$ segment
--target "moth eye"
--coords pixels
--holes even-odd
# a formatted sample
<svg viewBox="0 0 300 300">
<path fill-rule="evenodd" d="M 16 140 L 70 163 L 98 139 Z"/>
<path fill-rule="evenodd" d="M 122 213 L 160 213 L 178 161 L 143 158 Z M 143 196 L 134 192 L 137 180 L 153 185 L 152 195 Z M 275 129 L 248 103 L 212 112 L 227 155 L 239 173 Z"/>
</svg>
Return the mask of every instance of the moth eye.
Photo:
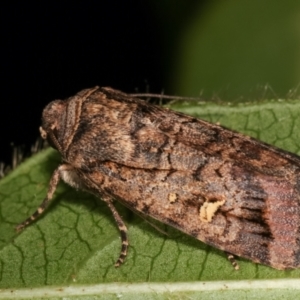
<svg viewBox="0 0 300 300">
<path fill-rule="evenodd" d="M 47 140 L 48 144 L 55 149 L 57 149 L 56 145 L 54 141 L 51 139 L 56 139 L 56 133 L 57 135 L 56 128 L 48 134 L 46 130 L 41 126 L 40 126 L 39 130 L 42 138 L 46 140 Z"/>
</svg>

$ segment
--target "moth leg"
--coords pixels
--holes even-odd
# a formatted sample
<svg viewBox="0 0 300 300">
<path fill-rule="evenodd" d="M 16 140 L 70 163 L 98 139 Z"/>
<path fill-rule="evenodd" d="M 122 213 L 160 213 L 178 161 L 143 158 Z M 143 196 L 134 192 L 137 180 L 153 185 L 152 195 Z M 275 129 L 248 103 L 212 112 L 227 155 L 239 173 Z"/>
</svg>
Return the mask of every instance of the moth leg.
<svg viewBox="0 0 300 300">
<path fill-rule="evenodd" d="M 151 221 L 146 218 L 148 217 L 141 215 L 143 214 L 137 213 L 137 215 L 138 215 L 148 224 L 156 230 L 162 234 L 167 236 L 171 236 L 168 233 L 158 226 L 152 223 L 151 222 Z"/>
<path fill-rule="evenodd" d="M 239 266 L 236 260 L 235 261 L 235 256 L 233 254 L 226 252 L 224 253 L 226 254 L 228 259 L 232 265 L 235 270 L 239 270 Z"/>
<path fill-rule="evenodd" d="M 152 223 L 150 218 L 139 212 L 140 211 L 135 210 L 131 207 L 125 203 L 122 202 L 122 206 L 123 205 L 132 211 L 146 222 L 152 227 L 162 234 L 167 235 L 165 236 L 169 236 L 169 234 L 158 226 Z"/>
<path fill-rule="evenodd" d="M 33 214 L 28 218 L 27 219 L 16 226 L 16 230 L 19 232 L 27 226 L 31 224 L 35 220 L 43 213 L 49 204 L 52 199 L 53 195 L 60 180 L 60 170 L 65 166 L 63 165 L 62 165 L 56 169 L 53 173 L 51 178 L 50 181 L 46 197 L 45 198 L 41 204 Z"/>
<path fill-rule="evenodd" d="M 104 201 L 106 202 L 111 211 L 119 229 L 121 237 L 122 244 L 121 247 L 121 251 L 118 259 L 115 264 L 115 267 L 119 267 L 124 261 L 125 257 L 126 257 L 129 243 L 128 242 L 127 232 L 127 228 L 121 217 L 113 204 L 110 200 L 106 201 L 108 200 Z"/>
</svg>

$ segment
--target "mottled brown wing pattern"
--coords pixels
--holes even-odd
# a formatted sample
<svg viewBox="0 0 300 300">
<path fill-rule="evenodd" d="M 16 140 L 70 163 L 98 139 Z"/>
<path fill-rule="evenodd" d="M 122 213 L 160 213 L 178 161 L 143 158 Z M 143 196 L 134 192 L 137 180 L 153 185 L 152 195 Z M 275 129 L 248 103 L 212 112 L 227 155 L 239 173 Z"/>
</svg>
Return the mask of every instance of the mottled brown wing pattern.
<svg viewBox="0 0 300 300">
<path fill-rule="evenodd" d="M 103 198 L 108 204 L 121 231 L 123 244 L 118 264 L 122 262 L 126 254 L 128 244 L 125 225 L 112 204 L 115 198 L 131 209 L 170 225 L 206 243 L 233 254 L 280 269 L 300 267 L 300 214 L 299 157 L 216 125 L 153 105 L 109 88 L 95 88 L 85 90 L 63 102 L 52 102 L 44 111 L 41 133 L 61 152 L 64 162 L 57 170 L 56 178 L 60 178 L 75 187 L 85 189 Z M 26 226 L 42 212 L 53 195 L 53 188 L 49 188 L 47 198 L 32 218 L 20 224 L 20 228 Z M 49 187 L 58 185 L 58 179 L 53 179 Z"/>
</svg>

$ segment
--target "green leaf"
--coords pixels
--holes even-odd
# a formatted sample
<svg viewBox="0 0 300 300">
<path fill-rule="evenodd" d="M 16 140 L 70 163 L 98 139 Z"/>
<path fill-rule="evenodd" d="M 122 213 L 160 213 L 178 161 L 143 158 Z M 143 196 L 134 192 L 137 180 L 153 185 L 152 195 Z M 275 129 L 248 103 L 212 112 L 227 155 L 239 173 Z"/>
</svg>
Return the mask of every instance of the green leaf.
<svg viewBox="0 0 300 300">
<path fill-rule="evenodd" d="M 268 94 L 272 95 L 276 94 L 280 97 L 286 96 L 291 90 L 299 85 L 300 79 L 300 66 L 299 62 L 300 40 L 299 30 L 300 22 L 300 2 L 296 0 L 283 1 L 279 0 L 250 1 L 246 0 L 228 0 L 226 1 L 206 1 L 206 7 L 201 1 L 195 2 L 189 14 L 178 13 L 176 22 L 169 23 L 177 33 L 173 33 L 174 45 L 168 48 L 166 60 L 170 57 L 171 70 L 166 73 L 170 81 L 170 87 L 173 94 L 182 95 L 201 95 L 209 99 L 214 94 L 223 99 L 235 100 L 242 96 L 246 99 L 256 99 L 266 92 L 265 87 L 271 87 Z M 165 10 L 165 20 L 171 9 L 170 0 Z M 171 27 L 165 34 L 170 36 Z M 180 22 L 185 16 L 186 22 Z M 180 23 L 180 28 L 175 25 Z"/>
<path fill-rule="evenodd" d="M 0 298 L 39 298 L 45 294 L 50 300 L 60 296 L 66 299 L 85 299 L 84 296 L 101 294 L 105 299 L 121 296 L 125 299 L 139 296 L 164 299 L 176 294 L 179 299 L 200 296 L 202 300 L 213 296 L 224 299 L 235 296 L 261 299 L 282 294 L 282 299 L 291 297 L 300 290 L 300 269 L 296 270 L 280 271 L 239 258 L 240 271 L 235 271 L 223 253 L 170 227 L 165 226 L 168 236 L 162 234 L 128 210 L 117 204 L 117 207 L 129 228 L 130 249 L 124 265 L 118 268 L 114 268 L 114 263 L 118 257 L 120 249 L 120 240 L 119 233 L 109 210 L 104 203 L 87 193 L 77 191 L 61 183 L 55 194 L 55 200 L 45 214 L 33 224 L 19 234 L 15 232 L 14 227 L 30 215 L 42 201 L 46 193 L 51 174 L 60 162 L 59 154 L 51 149 L 47 149 L 29 159 L 0 181 L 0 289 Z M 252 136 L 292 152 L 300 154 L 300 118 L 300 103 L 296 101 L 277 101 L 273 100 L 249 105 L 245 104 L 233 106 L 210 103 L 175 103 L 172 108 L 228 127 Z"/>
</svg>

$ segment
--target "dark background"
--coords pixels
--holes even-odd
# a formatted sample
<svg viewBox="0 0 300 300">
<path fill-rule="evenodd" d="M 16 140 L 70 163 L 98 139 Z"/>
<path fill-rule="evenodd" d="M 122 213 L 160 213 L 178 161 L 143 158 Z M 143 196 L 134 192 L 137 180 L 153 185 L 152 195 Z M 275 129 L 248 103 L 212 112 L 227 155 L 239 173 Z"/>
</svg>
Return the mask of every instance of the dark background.
<svg viewBox="0 0 300 300">
<path fill-rule="evenodd" d="M 12 1 L 2 5 L 1 18 L 2 22 L 1 55 L 2 88 L 0 108 L 1 115 L 0 122 L 1 145 L 0 150 L 0 160 L 10 164 L 12 152 L 11 143 L 18 146 L 23 145 L 24 152 L 28 152 L 29 146 L 34 143 L 39 134 L 38 130 L 42 109 L 50 101 L 58 98 L 63 99 L 72 95 L 82 89 L 97 85 L 104 86 L 109 86 L 128 92 L 133 92 L 137 90 L 144 92 L 149 84 L 151 92 L 159 92 L 164 88 L 162 53 L 162 33 L 157 15 L 152 6 L 146 1 L 137 1 L 111 0 L 109 1 L 95 1 L 78 3 L 64 2 L 57 3 L 44 1 L 29 3 Z"/>
<path fill-rule="evenodd" d="M 38 131 L 42 111 L 46 104 L 55 99 L 63 99 L 73 95 L 82 89 L 95 86 L 109 86 L 130 93 L 137 91 L 144 92 L 148 90 L 153 93 L 167 92 L 168 67 L 171 63 L 170 49 L 182 24 L 192 15 L 193 7 L 200 7 L 208 1 L 180 0 L 175 3 L 169 0 L 116 0 L 82 1 L 54 1 L 7 1 L 1 5 L 1 84 L 2 90 L 0 104 L 0 133 L 1 137 L 0 152 L 0 160 L 10 165 L 12 154 L 12 145 L 21 146 L 26 154 L 39 135 Z"/>
</svg>

